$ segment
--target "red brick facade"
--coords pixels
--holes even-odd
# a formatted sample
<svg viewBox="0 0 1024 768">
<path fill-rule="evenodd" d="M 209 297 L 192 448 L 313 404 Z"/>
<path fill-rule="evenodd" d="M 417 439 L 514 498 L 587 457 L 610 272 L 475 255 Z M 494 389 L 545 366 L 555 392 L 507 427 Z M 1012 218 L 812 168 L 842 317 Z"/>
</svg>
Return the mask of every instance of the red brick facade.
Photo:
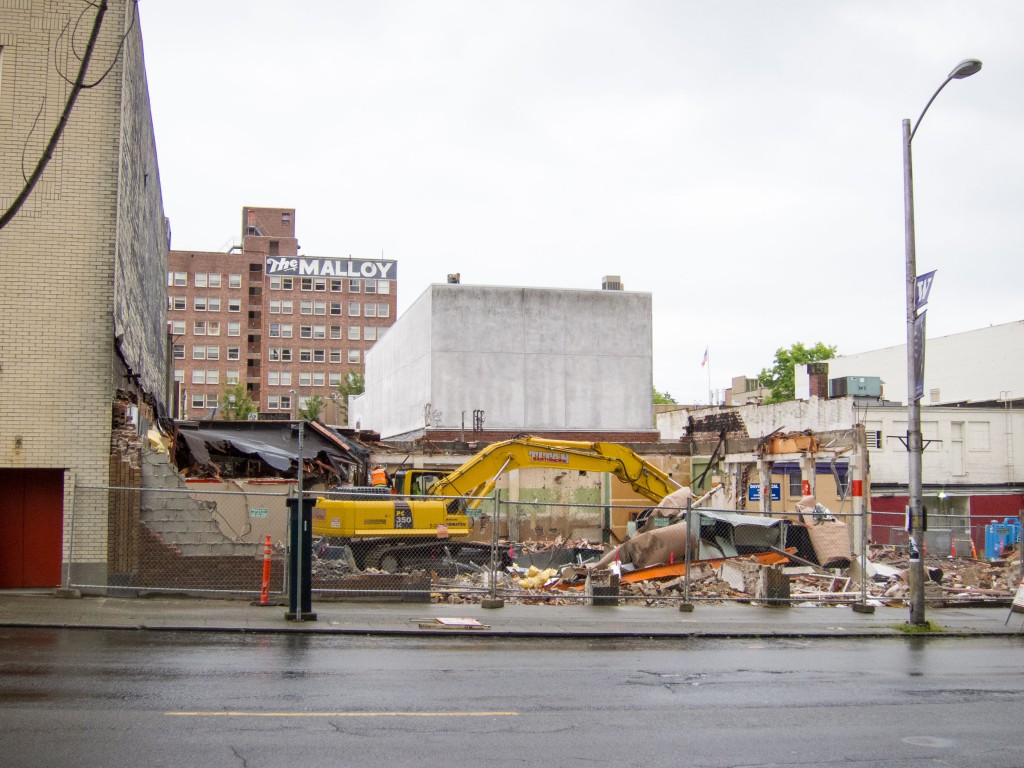
<svg viewBox="0 0 1024 768">
<path fill-rule="evenodd" d="M 395 320 L 397 312 L 397 281 L 343 277 L 268 277 L 265 267 L 268 258 L 298 257 L 294 209 L 244 207 L 242 213 L 242 245 L 240 251 L 214 252 L 170 251 L 168 259 L 168 312 L 175 379 L 178 383 L 178 418 L 208 419 L 223 402 L 225 389 L 243 382 L 263 418 L 293 418 L 308 398 L 319 394 L 327 403 L 321 418 L 331 424 L 345 420 L 344 404 L 331 399 L 348 371 L 363 372 L 365 353 Z"/>
</svg>

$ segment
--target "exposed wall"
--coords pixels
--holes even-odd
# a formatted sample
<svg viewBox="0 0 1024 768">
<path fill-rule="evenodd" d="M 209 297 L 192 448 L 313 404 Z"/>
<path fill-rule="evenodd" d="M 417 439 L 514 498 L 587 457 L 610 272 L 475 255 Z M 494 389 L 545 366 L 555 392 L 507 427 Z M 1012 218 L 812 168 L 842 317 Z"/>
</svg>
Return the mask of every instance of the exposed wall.
<svg viewBox="0 0 1024 768">
<path fill-rule="evenodd" d="M 487 430 L 538 431 L 634 431 L 652 429 L 652 360 L 651 295 L 638 293 L 436 284 L 430 288 L 367 355 L 366 394 L 356 402 L 352 418 L 386 438 L 422 429 L 428 420 L 431 427 L 459 429 L 465 412 L 468 427 L 474 410 L 483 410 Z"/>
<path fill-rule="evenodd" d="M 123 51 L 121 116 L 113 315 L 115 337 L 122 357 L 143 388 L 162 406 L 166 406 L 166 268 L 169 232 L 163 209 L 157 155 L 143 52 L 140 24 L 133 24 Z M 132 24 L 132 12 L 124 23 Z"/>
</svg>

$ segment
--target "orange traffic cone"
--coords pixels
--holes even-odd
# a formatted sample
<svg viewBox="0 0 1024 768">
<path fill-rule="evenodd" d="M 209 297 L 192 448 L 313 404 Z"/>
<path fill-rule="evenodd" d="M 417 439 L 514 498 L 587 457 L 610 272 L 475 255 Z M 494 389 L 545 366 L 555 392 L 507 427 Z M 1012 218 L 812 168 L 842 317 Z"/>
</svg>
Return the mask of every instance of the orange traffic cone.
<svg viewBox="0 0 1024 768">
<path fill-rule="evenodd" d="M 971 537 L 971 555 L 972 559 L 977 560 L 977 552 L 975 544 L 973 540 L 973 537 Z"/>
<path fill-rule="evenodd" d="M 951 546 L 950 559 L 955 559 L 956 557 L 956 553 L 955 538 L 951 540 Z"/>
</svg>

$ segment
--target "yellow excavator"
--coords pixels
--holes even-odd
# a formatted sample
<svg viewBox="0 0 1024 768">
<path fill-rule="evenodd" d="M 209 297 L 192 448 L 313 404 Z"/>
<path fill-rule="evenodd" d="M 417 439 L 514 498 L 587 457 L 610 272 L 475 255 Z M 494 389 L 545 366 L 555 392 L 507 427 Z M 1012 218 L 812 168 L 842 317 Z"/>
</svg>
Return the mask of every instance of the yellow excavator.
<svg viewBox="0 0 1024 768">
<path fill-rule="evenodd" d="M 681 486 L 626 446 L 613 443 L 565 441 L 529 436 L 521 436 L 486 447 L 448 475 L 435 470 L 411 469 L 395 472 L 394 488 L 347 488 L 338 498 L 318 497 L 312 513 L 312 533 L 336 545 L 350 546 L 358 567 L 392 571 L 432 562 L 443 556 L 482 563 L 490 559 L 490 546 L 477 542 L 459 542 L 471 533 L 467 510 L 476 509 L 492 493 L 500 477 L 508 471 L 529 468 L 549 468 L 610 473 L 656 504 Z"/>
</svg>

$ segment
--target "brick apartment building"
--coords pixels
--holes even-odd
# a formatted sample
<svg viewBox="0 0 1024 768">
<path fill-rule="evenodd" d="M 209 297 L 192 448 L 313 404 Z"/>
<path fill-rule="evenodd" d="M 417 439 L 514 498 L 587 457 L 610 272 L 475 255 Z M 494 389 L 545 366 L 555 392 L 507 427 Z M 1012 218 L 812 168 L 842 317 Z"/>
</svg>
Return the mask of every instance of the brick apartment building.
<svg viewBox="0 0 1024 768">
<path fill-rule="evenodd" d="M 167 302 L 178 418 L 212 418 L 225 403 L 225 392 L 243 382 L 263 418 L 293 418 L 312 396 L 320 395 L 326 402 L 322 420 L 335 423 L 343 420 L 347 409 L 332 397 L 349 371 L 362 373 L 365 353 L 395 321 L 397 294 L 397 265 L 394 261 L 299 256 L 294 208 L 245 207 L 242 211 L 242 246 L 223 252 L 170 251 L 168 255 Z"/>
</svg>

